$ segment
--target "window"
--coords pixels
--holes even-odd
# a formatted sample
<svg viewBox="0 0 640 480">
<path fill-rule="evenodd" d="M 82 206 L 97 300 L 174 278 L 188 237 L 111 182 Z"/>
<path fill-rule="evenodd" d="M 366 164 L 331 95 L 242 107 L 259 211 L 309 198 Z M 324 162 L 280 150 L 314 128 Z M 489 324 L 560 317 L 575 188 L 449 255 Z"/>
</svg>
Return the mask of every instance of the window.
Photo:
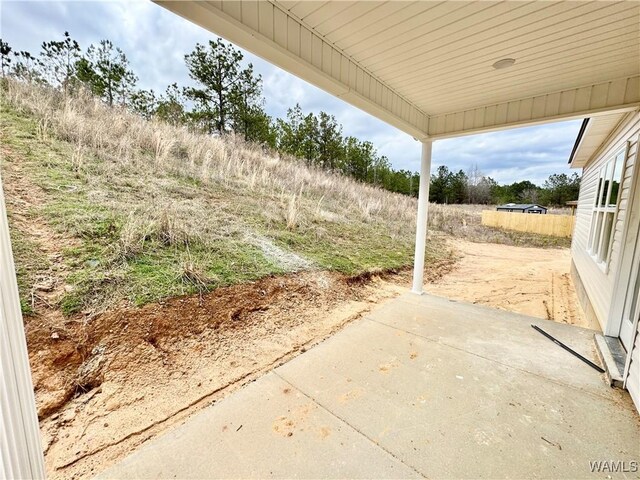
<svg viewBox="0 0 640 480">
<path fill-rule="evenodd" d="M 610 259 L 612 241 L 617 205 L 619 201 L 620 189 L 624 167 L 625 151 L 621 151 L 607 161 L 600 169 L 596 194 L 594 203 L 588 247 L 589 252 L 599 264 L 606 268 Z"/>
</svg>

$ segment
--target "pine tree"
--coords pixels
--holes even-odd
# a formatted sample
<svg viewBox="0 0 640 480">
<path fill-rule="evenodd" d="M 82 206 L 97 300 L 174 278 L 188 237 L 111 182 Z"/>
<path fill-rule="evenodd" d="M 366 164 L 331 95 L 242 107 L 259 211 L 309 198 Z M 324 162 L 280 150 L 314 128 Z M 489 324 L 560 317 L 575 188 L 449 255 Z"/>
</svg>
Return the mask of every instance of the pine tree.
<svg viewBox="0 0 640 480">
<path fill-rule="evenodd" d="M 173 83 L 166 88 L 165 93 L 158 99 L 155 113 L 157 117 L 173 125 L 180 125 L 185 123 L 186 119 L 185 101 L 182 93 L 176 83 Z"/>
<path fill-rule="evenodd" d="M 221 134 L 228 132 L 232 126 L 233 120 L 234 102 L 243 97 L 239 90 L 243 84 L 246 91 L 250 87 L 242 82 L 252 74 L 246 73 L 240 66 L 243 54 L 219 38 L 217 41 L 209 41 L 208 48 L 198 43 L 192 53 L 185 55 L 185 61 L 189 70 L 190 77 L 198 83 L 198 87 L 188 87 L 184 89 L 185 95 L 195 103 L 195 108 L 190 114 L 193 120 L 209 133 L 217 132 Z M 247 70 L 253 72 L 251 66 Z"/>
<path fill-rule="evenodd" d="M 321 111 L 318 117 L 318 162 L 320 166 L 327 169 L 334 170 L 340 167 L 344 159 L 344 151 L 341 126 L 337 122 L 335 117 Z"/>
<path fill-rule="evenodd" d="M 158 103 L 154 91 L 141 89 L 133 93 L 130 100 L 130 106 L 132 110 L 147 120 L 151 119 L 156 114 Z"/>
<path fill-rule="evenodd" d="M 255 142 L 272 148 L 276 148 L 277 137 L 276 128 L 270 116 L 265 113 L 261 106 L 255 105 L 248 108 L 245 119 L 245 127 L 243 132 L 244 136 L 247 141 Z"/>
<path fill-rule="evenodd" d="M 370 169 L 374 162 L 376 156 L 374 147 L 372 143 L 368 141 L 361 141 L 354 137 L 346 137 L 345 144 L 345 164 L 342 170 L 346 173 L 361 181 L 367 181 Z"/>
<path fill-rule="evenodd" d="M 300 149 L 302 156 L 308 165 L 314 165 L 318 163 L 318 138 L 319 136 L 318 123 L 317 119 L 313 113 L 309 113 L 304 117 L 300 127 Z"/>
<path fill-rule="evenodd" d="M 580 185 L 580 178 L 578 174 L 574 172 L 571 176 L 563 173 L 550 175 L 544 183 L 544 189 L 541 193 L 540 197 L 542 202 L 549 205 L 565 206 L 567 201 L 575 200 L 578 198 Z M 612 185 L 612 198 L 617 198 L 617 194 L 619 187 L 618 180 L 614 179 Z"/>
<path fill-rule="evenodd" d="M 240 72 L 236 86 L 230 93 L 231 117 L 232 128 L 234 132 L 242 134 L 245 140 L 260 143 L 275 148 L 275 133 L 271 118 L 264 112 L 264 99 L 262 95 L 262 80 L 260 75 L 254 76 L 252 63 L 246 68 Z"/>
<path fill-rule="evenodd" d="M 130 69 L 127 57 L 119 47 L 115 47 L 110 40 L 102 40 L 97 47 L 91 45 L 84 56 L 77 62 L 76 66 L 78 79 L 86 84 L 94 94 L 101 97 L 111 106 L 116 102 L 124 105 L 128 104 L 138 79 Z"/>
<path fill-rule="evenodd" d="M 385 156 L 379 156 L 375 155 L 373 159 L 372 163 L 369 169 L 368 177 L 367 181 L 372 184 L 384 187 L 389 173 L 391 169 L 391 165 L 388 158 Z M 407 187 L 407 191 L 402 193 L 409 193 L 409 189 Z M 404 175 L 404 171 L 400 173 Z"/>
<path fill-rule="evenodd" d="M 37 58 L 27 51 L 21 51 L 19 52 L 14 52 L 15 62 L 12 69 L 12 75 L 18 79 L 30 83 L 44 83 L 40 69 L 41 65 Z"/>
<path fill-rule="evenodd" d="M 7 73 L 8 75 L 11 65 L 11 59 L 10 55 L 13 48 L 6 42 L 4 42 L 0 37 L 0 65 L 2 78 L 4 78 Z"/>
<path fill-rule="evenodd" d="M 443 165 L 438 167 L 436 173 L 431 175 L 429 194 L 429 201 L 435 203 L 449 203 L 448 194 L 448 188 L 452 174 L 446 166 Z"/>
<path fill-rule="evenodd" d="M 300 105 L 296 104 L 294 108 L 288 108 L 286 120 L 280 119 L 277 120 L 278 137 L 278 149 L 282 152 L 300 158 L 305 158 L 301 147 L 303 139 L 303 127 L 304 117 Z"/>
<path fill-rule="evenodd" d="M 66 94 L 76 75 L 76 65 L 81 56 L 80 51 L 80 47 L 77 41 L 71 39 L 69 33 L 65 31 L 63 40 L 57 41 L 43 42 L 41 47 L 40 60 L 45 78 L 49 84 L 55 87 L 61 87 Z"/>
<path fill-rule="evenodd" d="M 251 63 L 247 68 L 239 73 L 235 86 L 229 93 L 229 102 L 231 111 L 230 116 L 233 131 L 241 134 L 246 138 L 250 137 L 250 132 L 252 117 L 254 113 L 254 107 L 260 106 L 262 101 L 261 92 L 261 76 L 254 77 Z"/>
</svg>

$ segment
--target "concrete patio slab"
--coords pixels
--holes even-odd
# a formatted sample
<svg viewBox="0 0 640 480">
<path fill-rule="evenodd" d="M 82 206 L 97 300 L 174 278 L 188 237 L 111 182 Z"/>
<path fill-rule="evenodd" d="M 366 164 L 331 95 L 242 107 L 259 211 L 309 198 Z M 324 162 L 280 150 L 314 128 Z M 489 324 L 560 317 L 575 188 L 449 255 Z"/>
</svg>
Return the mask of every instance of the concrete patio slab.
<svg viewBox="0 0 640 480">
<path fill-rule="evenodd" d="M 414 470 L 380 448 L 272 372 L 213 406 L 204 410 L 179 427 L 145 446 L 119 464 L 99 476 L 105 478 L 147 479 L 157 478 L 421 478 Z"/>
<path fill-rule="evenodd" d="M 404 296 L 396 299 L 245 388 L 188 420 L 184 425 L 155 440 L 103 474 L 104 478 L 284 477 L 311 478 L 407 478 L 421 475 L 430 478 L 603 478 L 638 478 L 638 471 L 591 473 L 591 461 L 621 461 L 630 471 L 640 459 L 640 421 L 626 393 L 608 388 L 598 373 L 533 330 L 529 324 L 535 323 L 593 359 L 592 331 L 431 296 Z"/>
<path fill-rule="evenodd" d="M 429 478 L 582 478 L 590 473 L 589 461 L 602 458 L 640 459 L 637 418 L 629 403 L 620 403 L 517 369 L 371 321 L 364 321 L 350 327 L 312 351 L 277 369 L 276 373 L 372 440 Z M 310 369 L 320 374 L 310 376 Z"/>
<path fill-rule="evenodd" d="M 487 307 L 434 296 L 419 296 L 406 293 L 395 301 L 370 314 L 369 318 L 390 326 L 402 329 L 415 334 L 483 357 L 516 368 L 611 398 L 619 398 L 621 392 L 604 386 L 602 377 L 594 373 L 593 369 L 575 357 L 554 345 L 546 338 L 531 328 L 531 324 L 537 325 L 594 362 L 599 362 L 595 348 L 594 337 L 595 331 Z"/>
</svg>

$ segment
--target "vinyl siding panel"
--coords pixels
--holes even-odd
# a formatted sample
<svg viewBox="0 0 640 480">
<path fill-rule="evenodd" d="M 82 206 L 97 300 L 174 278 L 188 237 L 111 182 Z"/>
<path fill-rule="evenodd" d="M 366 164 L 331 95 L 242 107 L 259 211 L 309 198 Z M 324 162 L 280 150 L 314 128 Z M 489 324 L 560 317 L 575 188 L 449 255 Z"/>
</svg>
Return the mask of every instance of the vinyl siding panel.
<svg viewBox="0 0 640 480">
<path fill-rule="evenodd" d="M 584 168 L 576 216 L 576 223 L 572 245 L 572 256 L 588 297 L 602 329 L 605 330 L 611 305 L 614 282 L 620 256 L 622 238 L 627 209 L 629 208 L 629 197 L 637 148 L 637 138 L 640 131 L 640 114 L 635 112 L 624 119 L 609 139 Z M 626 162 L 622 177 L 620 197 L 614 228 L 609 266 L 605 272 L 587 252 L 588 243 L 591 227 L 592 214 L 601 166 L 612 156 L 627 146 L 627 142 L 631 142 L 627 151 Z"/>
<path fill-rule="evenodd" d="M 626 386 L 639 412 L 640 412 L 640 334 L 637 330 L 634 345 L 631 353 L 632 357 Z M 637 328 L 640 329 L 640 323 Z"/>
</svg>

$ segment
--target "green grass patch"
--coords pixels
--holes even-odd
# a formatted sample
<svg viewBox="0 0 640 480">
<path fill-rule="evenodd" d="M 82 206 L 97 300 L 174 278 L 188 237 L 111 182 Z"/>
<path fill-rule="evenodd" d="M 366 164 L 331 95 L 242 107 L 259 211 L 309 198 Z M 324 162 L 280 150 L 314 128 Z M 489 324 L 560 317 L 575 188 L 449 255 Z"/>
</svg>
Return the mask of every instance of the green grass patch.
<svg viewBox="0 0 640 480">
<path fill-rule="evenodd" d="M 116 242 L 124 221 L 123 215 L 117 213 L 105 206 L 88 202 L 85 195 L 75 192 L 66 196 L 56 196 L 49 202 L 42 206 L 41 212 L 48 218 L 48 223 L 59 231 L 81 239 L 96 241 L 102 243 Z"/>
<path fill-rule="evenodd" d="M 279 269 L 264 258 L 261 252 L 249 245 L 227 242 L 200 244 L 168 248 L 155 242 L 147 245 L 144 252 L 126 263 L 127 280 L 125 284 L 126 297 L 135 304 L 139 305 L 171 296 L 189 294 L 253 280 L 272 274 L 281 273 Z"/>
<path fill-rule="evenodd" d="M 61 307 L 64 313 L 68 315 L 87 309 L 102 309 L 113 304 L 113 300 L 125 300 L 137 306 L 174 296 L 202 292 L 220 287 L 253 280 L 272 274 L 284 273 L 280 269 L 265 259 L 261 252 L 251 246 L 229 242 L 221 242 L 217 244 L 205 244 L 166 246 L 156 241 L 146 243 L 143 251 L 131 258 L 120 258 L 113 247 L 107 244 L 103 246 L 87 245 L 65 251 L 74 272 L 66 279 L 73 289 L 62 298 Z"/>
<path fill-rule="evenodd" d="M 38 244 L 14 226 L 10 219 L 10 233 L 20 299 L 23 314 L 30 314 L 34 313 L 31 294 L 33 285 L 37 283 L 38 279 L 46 275 L 51 265 L 47 257 L 40 249 Z"/>
<path fill-rule="evenodd" d="M 401 268 L 413 263 L 414 243 L 401 238 L 393 238 L 387 234 L 381 226 L 361 223 L 335 223 L 327 222 L 322 224 L 321 229 L 322 234 L 318 235 L 318 230 L 310 229 L 289 231 L 284 224 L 279 225 L 280 228 L 270 230 L 269 235 L 275 239 L 278 244 L 288 249 L 295 251 L 312 260 L 322 268 L 334 270 L 349 275 L 356 275 L 368 271 Z"/>
</svg>

